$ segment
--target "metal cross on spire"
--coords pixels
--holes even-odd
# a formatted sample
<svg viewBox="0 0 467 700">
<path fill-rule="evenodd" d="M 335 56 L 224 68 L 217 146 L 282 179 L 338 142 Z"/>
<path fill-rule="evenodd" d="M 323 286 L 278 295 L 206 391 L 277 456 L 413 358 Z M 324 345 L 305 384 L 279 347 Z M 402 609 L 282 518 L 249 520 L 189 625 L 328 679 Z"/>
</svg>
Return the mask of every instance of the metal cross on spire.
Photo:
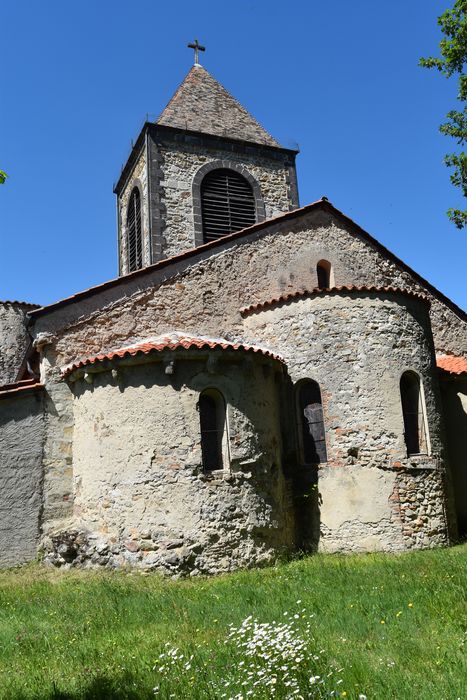
<svg viewBox="0 0 467 700">
<path fill-rule="evenodd" d="M 194 65 L 198 66 L 200 65 L 199 60 L 199 51 L 205 52 L 204 51 L 206 50 L 204 46 L 202 46 L 199 44 L 197 39 L 195 39 L 194 43 L 187 44 L 188 48 L 194 49 Z"/>
</svg>

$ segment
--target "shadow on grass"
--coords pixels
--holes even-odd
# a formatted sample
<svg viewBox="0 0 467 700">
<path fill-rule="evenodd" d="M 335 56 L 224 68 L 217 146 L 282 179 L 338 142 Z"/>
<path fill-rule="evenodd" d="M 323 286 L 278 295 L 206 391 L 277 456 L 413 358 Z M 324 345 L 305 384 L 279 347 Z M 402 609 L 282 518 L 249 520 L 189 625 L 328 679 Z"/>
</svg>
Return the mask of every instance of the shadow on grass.
<svg viewBox="0 0 467 700">
<path fill-rule="evenodd" d="M 104 676 L 94 677 L 86 686 L 79 690 L 71 692 L 64 691 L 59 689 L 55 686 L 52 692 L 49 696 L 50 700 L 140 700 L 144 698 L 154 697 L 148 689 L 144 689 L 134 687 L 134 678 L 129 674 L 112 679 Z"/>
</svg>

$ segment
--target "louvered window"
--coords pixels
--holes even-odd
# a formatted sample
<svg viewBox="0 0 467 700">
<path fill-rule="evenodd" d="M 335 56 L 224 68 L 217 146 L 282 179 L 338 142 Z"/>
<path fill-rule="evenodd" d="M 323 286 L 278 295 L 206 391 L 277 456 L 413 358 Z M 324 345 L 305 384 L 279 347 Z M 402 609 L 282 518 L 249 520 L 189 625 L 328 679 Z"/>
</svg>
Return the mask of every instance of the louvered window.
<svg viewBox="0 0 467 700">
<path fill-rule="evenodd" d="M 316 464 L 326 462 L 327 458 L 324 421 L 320 390 L 319 386 L 315 381 L 309 380 L 305 380 L 298 385 L 298 403 L 299 419 L 301 435 L 302 459 L 305 464 Z"/>
<path fill-rule="evenodd" d="M 142 267 L 142 242 L 141 219 L 141 201 L 139 189 L 135 187 L 131 194 L 128 206 L 126 223 L 127 237 L 128 272 L 134 271 Z"/>
<path fill-rule="evenodd" d="M 238 230 L 248 227 L 256 222 L 256 216 L 255 199 L 251 185 L 243 176 L 232 170 L 226 169 L 217 169 L 207 174 L 201 184 L 201 201 L 204 242 L 211 241 Z"/>
<path fill-rule="evenodd" d="M 400 385 L 401 398 L 404 426 L 404 435 L 408 456 L 421 453 L 427 452 L 427 443 L 425 431 L 425 424 L 424 415 L 421 398 L 420 378 L 413 372 L 408 371 L 403 374 L 401 378 Z"/>
</svg>

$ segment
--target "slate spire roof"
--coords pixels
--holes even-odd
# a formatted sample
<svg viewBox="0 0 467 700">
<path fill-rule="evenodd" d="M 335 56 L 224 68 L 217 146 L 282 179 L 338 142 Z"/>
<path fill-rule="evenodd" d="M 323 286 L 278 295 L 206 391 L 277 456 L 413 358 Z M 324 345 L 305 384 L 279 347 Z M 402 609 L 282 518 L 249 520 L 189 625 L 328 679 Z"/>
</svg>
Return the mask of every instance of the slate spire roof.
<svg viewBox="0 0 467 700">
<path fill-rule="evenodd" d="M 156 122 L 157 124 L 219 136 L 223 136 L 250 142 L 276 147 L 281 146 L 248 112 L 202 65 L 194 65 L 189 72 Z"/>
</svg>

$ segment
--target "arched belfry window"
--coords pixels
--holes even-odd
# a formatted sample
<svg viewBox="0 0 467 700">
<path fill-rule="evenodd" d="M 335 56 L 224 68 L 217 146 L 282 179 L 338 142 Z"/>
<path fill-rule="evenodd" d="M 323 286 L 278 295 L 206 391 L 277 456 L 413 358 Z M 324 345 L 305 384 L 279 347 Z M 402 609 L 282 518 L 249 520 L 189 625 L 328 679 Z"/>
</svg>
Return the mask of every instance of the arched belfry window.
<svg viewBox="0 0 467 700">
<path fill-rule="evenodd" d="M 333 277 L 331 263 L 326 260 L 320 260 L 317 264 L 317 276 L 318 288 L 323 289 L 327 289 L 334 286 L 334 282 Z"/>
<path fill-rule="evenodd" d="M 134 187 L 131 193 L 128 205 L 126 223 L 128 272 L 132 272 L 142 267 L 142 235 L 141 212 L 141 200 L 139 188 Z"/>
<path fill-rule="evenodd" d="M 204 242 L 215 240 L 225 235 L 252 225 L 256 222 L 255 196 L 251 185 L 246 178 L 236 171 L 225 168 L 221 168 L 210 171 L 206 174 L 201 183 L 201 207 L 203 234 Z"/>
<path fill-rule="evenodd" d="M 408 371 L 402 375 L 400 382 L 400 388 L 403 418 L 404 424 L 404 437 L 408 456 L 427 452 L 427 440 L 425 426 L 425 421 L 422 398 L 420 379 L 416 372 Z"/>
<path fill-rule="evenodd" d="M 226 415 L 225 402 L 224 398 L 220 392 L 214 389 L 207 389 L 201 393 L 199 401 L 199 406 L 201 437 L 202 459 L 203 467 L 204 471 L 210 471 L 219 470 L 224 468 L 224 460 L 226 429 Z"/>
<path fill-rule="evenodd" d="M 299 383 L 297 389 L 297 404 L 301 452 L 302 461 L 306 464 L 316 464 L 326 462 L 327 460 L 324 419 L 322 405 L 321 392 L 318 383 L 312 380 L 304 380 Z"/>
</svg>

